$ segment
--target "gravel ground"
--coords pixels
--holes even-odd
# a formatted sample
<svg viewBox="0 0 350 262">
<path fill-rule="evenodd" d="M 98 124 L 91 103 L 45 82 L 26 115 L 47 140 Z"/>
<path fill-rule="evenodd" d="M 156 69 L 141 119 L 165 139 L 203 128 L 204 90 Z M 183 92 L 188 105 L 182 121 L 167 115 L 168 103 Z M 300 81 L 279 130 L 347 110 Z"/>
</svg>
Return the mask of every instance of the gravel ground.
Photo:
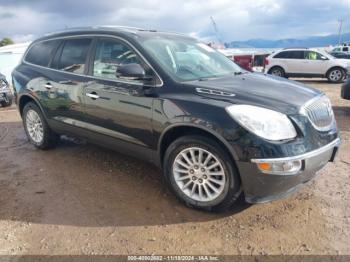
<svg viewBox="0 0 350 262">
<path fill-rule="evenodd" d="M 350 254 L 350 101 L 340 99 L 340 85 L 332 85 L 324 81 L 306 80 L 304 82 L 325 92 L 332 100 L 342 139 L 342 145 L 336 162 L 327 165 L 312 182 L 290 197 L 267 204 L 249 206 L 242 201 L 231 212 L 224 214 L 210 214 L 189 209 L 180 204 L 168 191 L 161 180 L 161 172 L 151 165 L 142 162 L 99 147 L 66 139 L 53 151 L 38 151 L 27 142 L 20 118 L 15 108 L 0 109 L 0 255 L 19 254 L 51 255 L 98 254 L 108 255 L 113 254 L 190 254 L 194 255 L 207 254 Z"/>
</svg>

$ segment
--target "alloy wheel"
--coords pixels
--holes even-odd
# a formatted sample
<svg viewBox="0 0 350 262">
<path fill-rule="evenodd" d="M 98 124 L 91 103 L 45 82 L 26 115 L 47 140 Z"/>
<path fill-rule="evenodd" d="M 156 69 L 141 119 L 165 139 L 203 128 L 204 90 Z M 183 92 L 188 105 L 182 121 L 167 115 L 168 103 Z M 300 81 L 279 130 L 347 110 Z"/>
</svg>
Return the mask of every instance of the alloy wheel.
<svg viewBox="0 0 350 262">
<path fill-rule="evenodd" d="M 190 147 L 181 151 L 175 158 L 173 165 L 173 174 L 175 182 L 181 191 L 190 198 L 196 201 L 207 202 L 215 200 L 221 195 L 224 190 L 227 179 L 225 171 L 221 163 L 218 158 L 208 151 L 202 148 L 196 147 Z"/>
<path fill-rule="evenodd" d="M 275 76 L 283 77 L 281 76 L 283 75 L 281 70 L 279 69 L 276 69 L 272 70 L 271 74 Z"/>
<path fill-rule="evenodd" d="M 41 143 L 43 139 L 44 135 L 43 123 L 38 113 L 32 109 L 29 109 L 26 115 L 26 128 L 31 139 L 36 143 Z"/>
<path fill-rule="evenodd" d="M 341 70 L 339 69 L 334 69 L 336 70 L 332 70 L 329 75 L 330 80 L 335 82 L 339 81 L 343 78 L 343 74 Z"/>
</svg>

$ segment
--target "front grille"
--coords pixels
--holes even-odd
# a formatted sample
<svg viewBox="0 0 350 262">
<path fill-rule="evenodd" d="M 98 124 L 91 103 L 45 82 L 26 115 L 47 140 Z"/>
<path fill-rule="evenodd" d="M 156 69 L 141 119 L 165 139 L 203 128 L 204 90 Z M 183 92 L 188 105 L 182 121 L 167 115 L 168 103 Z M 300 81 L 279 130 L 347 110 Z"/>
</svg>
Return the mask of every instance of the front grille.
<svg viewBox="0 0 350 262">
<path fill-rule="evenodd" d="M 315 128 L 320 131 L 326 131 L 330 130 L 334 122 L 334 116 L 330 100 L 326 96 L 322 96 L 316 100 L 306 104 L 304 107 L 304 111 L 307 116 Z"/>
</svg>

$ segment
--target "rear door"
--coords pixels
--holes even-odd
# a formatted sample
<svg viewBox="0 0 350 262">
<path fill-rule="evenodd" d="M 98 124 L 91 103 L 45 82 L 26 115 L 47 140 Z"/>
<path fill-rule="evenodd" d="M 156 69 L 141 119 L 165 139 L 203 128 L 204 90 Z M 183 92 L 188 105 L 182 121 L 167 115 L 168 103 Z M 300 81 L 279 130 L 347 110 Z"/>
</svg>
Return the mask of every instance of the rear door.
<svg viewBox="0 0 350 262">
<path fill-rule="evenodd" d="M 270 67 L 276 66 L 274 65 L 280 66 L 284 69 L 286 73 L 289 73 L 289 69 L 288 62 L 289 51 L 282 51 L 273 56 L 272 65 L 271 63 Z"/>
<path fill-rule="evenodd" d="M 45 82 L 45 86 L 48 91 L 47 106 L 49 108 L 50 116 L 53 119 L 70 125 L 74 124 L 74 121 L 84 121 L 84 101 L 85 97 L 83 91 L 84 87 L 90 80 L 86 75 L 88 70 L 87 66 L 88 54 L 92 45 L 93 39 L 90 37 L 78 37 L 76 38 L 68 38 L 63 40 L 58 49 L 51 64 L 51 68 L 54 69 L 54 73 L 49 81 Z"/>
<path fill-rule="evenodd" d="M 286 57 L 287 71 L 288 73 L 293 74 L 298 74 L 303 73 L 305 72 L 304 63 L 305 62 L 304 57 L 304 51 L 300 50 L 290 50 L 292 51 L 288 51 L 288 56 Z"/>
</svg>

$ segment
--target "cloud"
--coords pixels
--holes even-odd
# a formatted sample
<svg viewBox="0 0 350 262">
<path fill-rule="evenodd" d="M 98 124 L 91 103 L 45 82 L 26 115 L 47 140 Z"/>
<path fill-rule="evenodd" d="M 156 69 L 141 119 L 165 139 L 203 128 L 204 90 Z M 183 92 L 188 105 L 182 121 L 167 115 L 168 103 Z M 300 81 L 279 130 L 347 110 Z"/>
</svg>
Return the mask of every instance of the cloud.
<svg viewBox="0 0 350 262">
<path fill-rule="evenodd" d="M 219 31 L 219 36 L 223 41 L 240 40 L 255 38 L 273 38 L 298 37 L 310 35 L 323 35 L 337 32 L 337 22 L 338 18 L 350 19 L 350 0 L 306 0 L 302 1 L 276 0 L 208 0 L 204 1 L 198 0 L 181 0 L 175 1 L 153 0 L 144 1 L 134 0 L 121 0 L 117 1 L 101 0 L 62 0 L 58 1 L 36 0 L 0 0 L 0 38 L 6 36 L 15 37 L 19 40 L 39 36 L 45 33 L 62 29 L 66 27 L 73 27 L 93 25 L 123 25 L 181 32 L 204 38 L 217 38 L 209 17 L 214 17 Z"/>
</svg>

